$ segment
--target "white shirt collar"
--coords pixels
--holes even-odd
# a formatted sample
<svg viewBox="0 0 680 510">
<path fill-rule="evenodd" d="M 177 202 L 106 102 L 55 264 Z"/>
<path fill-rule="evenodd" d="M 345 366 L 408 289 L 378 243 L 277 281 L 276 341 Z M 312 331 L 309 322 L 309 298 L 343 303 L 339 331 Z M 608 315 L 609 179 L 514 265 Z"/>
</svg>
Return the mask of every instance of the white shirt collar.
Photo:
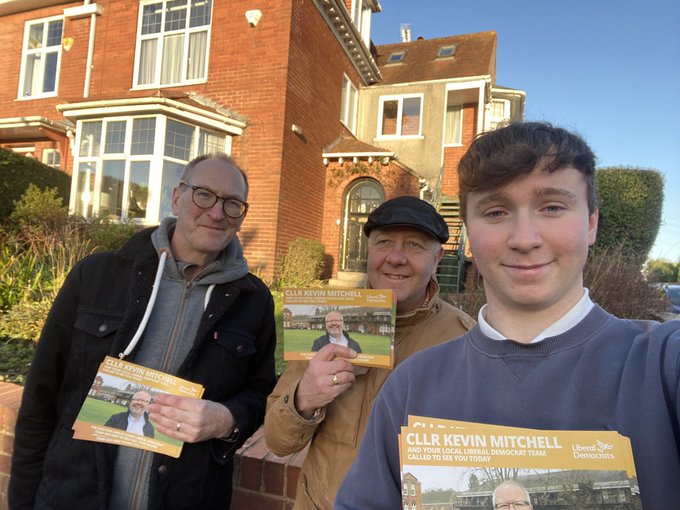
<svg viewBox="0 0 680 510">
<path fill-rule="evenodd" d="M 541 332 L 528 343 L 533 343 L 538 342 L 546 338 L 561 334 L 572 328 L 582 320 L 593 308 L 594 304 L 590 298 L 588 289 L 584 288 L 583 296 L 572 308 L 556 321 Z M 484 316 L 487 303 L 479 310 L 478 319 L 479 326 L 483 334 L 492 339 L 497 340 L 507 340 L 508 338 L 489 325 Z"/>
</svg>

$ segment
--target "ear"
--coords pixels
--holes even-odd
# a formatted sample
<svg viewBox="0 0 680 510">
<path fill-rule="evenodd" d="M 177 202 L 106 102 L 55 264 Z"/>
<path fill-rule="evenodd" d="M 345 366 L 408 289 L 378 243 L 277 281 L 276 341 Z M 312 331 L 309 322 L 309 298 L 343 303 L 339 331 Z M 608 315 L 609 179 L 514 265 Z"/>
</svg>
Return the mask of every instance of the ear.
<svg viewBox="0 0 680 510">
<path fill-rule="evenodd" d="M 444 247 L 440 244 L 439 248 L 435 254 L 435 262 L 433 271 L 432 275 L 436 275 L 437 267 L 439 263 L 443 257 L 444 253 Z"/>
<path fill-rule="evenodd" d="M 599 209 L 596 207 L 592 214 L 589 215 L 588 220 L 588 243 L 590 247 L 595 243 L 596 239 L 598 225 L 599 215 Z"/>
<path fill-rule="evenodd" d="M 178 216 L 179 210 L 179 203 L 178 203 L 182 193 L 179 188 L 179 186 L 178 186 L 174 188 L 173 189 L 172 194 L 172 198 L 171 202 L 172 206 L 172 211 L 173 215 Z"/>
</svg>

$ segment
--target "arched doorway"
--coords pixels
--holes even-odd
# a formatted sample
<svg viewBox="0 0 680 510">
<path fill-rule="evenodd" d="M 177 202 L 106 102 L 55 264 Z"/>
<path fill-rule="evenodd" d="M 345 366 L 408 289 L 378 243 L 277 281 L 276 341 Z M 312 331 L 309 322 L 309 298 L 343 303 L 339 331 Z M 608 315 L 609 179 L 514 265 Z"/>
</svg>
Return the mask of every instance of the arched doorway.
<svg viewBox="0 0 680 510">
<path fill-rule="evenodd" d="M 349 187 L 344 200 L 343 229 L 341 244 L 341 271 L 352 272 L 365 272 L 367 257 L 367 240 L 363 232 L 363 227 L 367 220 L 368 215 L 384 201 L 385 197 L 383 189 L 376 181 L 366 179 L 355 182 Z"/>
</svg>

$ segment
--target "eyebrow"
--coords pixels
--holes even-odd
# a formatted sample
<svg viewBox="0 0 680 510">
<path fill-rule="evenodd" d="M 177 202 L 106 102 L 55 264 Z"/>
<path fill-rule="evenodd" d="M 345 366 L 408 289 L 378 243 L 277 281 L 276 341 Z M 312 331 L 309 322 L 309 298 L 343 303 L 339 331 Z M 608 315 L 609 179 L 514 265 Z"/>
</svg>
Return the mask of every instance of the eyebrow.
<svg viewBox="0 0 680 510">
<path fill-rule="evenodd" d="M 537 198 L 555 196 L 565 197 L 571 200 L 575 200 L 578 198 L 576 194 L 570 190 L 564 188 L 550 187 L 541 187 L 533 191 L 533 196 Z M 475 209 L 483 208 L 491 204 L 498 202 L 502 202 L 507 200 L 507 194 L 502 191 L 498 191 L 481 198 L 475 205 Z"/>
</svg>

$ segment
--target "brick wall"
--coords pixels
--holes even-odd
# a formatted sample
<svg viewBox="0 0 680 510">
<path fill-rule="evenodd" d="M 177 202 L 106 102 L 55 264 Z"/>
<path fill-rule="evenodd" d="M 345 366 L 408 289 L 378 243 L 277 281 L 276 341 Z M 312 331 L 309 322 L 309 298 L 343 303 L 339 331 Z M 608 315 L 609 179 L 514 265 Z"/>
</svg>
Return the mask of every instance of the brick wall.
<svg viewBox="0 0 680 510">
<path fill-rule="evenodd" d="M 7 510 L 7 492 L 15 425 L 17 412 L 19 408 L 22 391 L 20 386 L 8 383 L 0 382 L 0 510 Z"/>
<path fill-rule="evenodd" d="M 325 171 L 326 179 L 325 206 L 323 218 L 324 223 L 323 234 L 321 240 L 324 245 L 332 267 L 328 268 L 335 278 L 339 269 L 340 246 L 342 238 L 343 220 L 345 198 L 351 187 L 360 180 L 371 179 L 377 182 L 383 189 L 386 200 L 403 195 L 419 196 L 419 179 L 398 163 L 392 160 L 388 165 L 382 165 L 376 161 L 373 165 L 379 173 L 372 172 L 348 175 L 342 179 L 337 180 L 332 177 L 334 169 L 341 167 L 336 160 L 330 163 Z M 345 165 L 352 164 L 346 161 Z"/>
<path fill-rule="evenodd" d="M 306 455 L 306 450 L 286 457 L 278 457 L 269 451 L 265 443 L 261 428 L 251 437 L 237 453 L 235 460 L 234 479 L 234 494 L 231 507 L 235 510 L 291 510 L 293 505 L 300 469 Z M 11 383 L 0 382 L 0 510 L 7 510 L 7 492 L 16 417 L 22 395 L 22 387 Z"/>
<path fill-rule="evenodd" d="M 442 194 L 445 196 L 453 196 L 458 195 L 459 189 L 457 169 L 459 161 L 467 149 L 470 145 L 476 134 L 477 118 L 477 104 L 466 104 L 463 108 L 463 118 L 464 120 L 462 128 L 462 146 L 458 147 L 444 147 L 444 173 L 442 181 Z"/>
</svg>

